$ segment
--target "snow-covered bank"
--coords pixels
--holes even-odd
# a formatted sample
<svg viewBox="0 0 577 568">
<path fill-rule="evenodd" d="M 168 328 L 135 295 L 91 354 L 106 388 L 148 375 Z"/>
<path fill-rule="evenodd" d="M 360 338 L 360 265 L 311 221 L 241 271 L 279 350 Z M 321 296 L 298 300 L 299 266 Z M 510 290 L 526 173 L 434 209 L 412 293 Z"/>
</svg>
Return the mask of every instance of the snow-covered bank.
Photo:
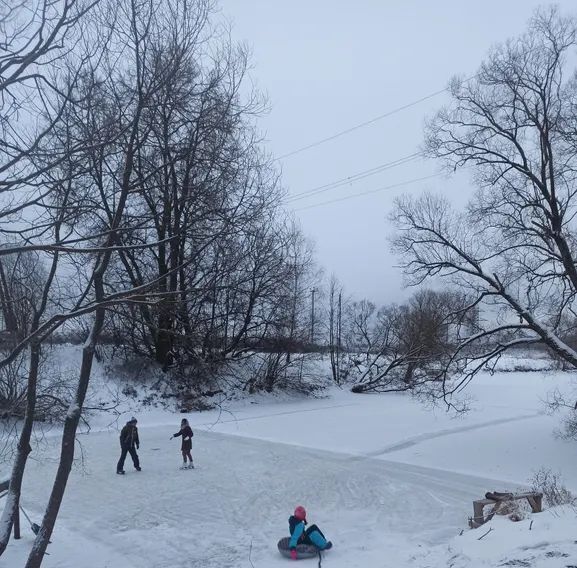
<svg viewBox="0 0 577 568">
<path fill-rule="evenodd" d="M 421 567 L 482 568 L 493 568 L 498 566 L 511 567 L 554 568 L 574 568 L 577 564 L 577 541 L 575 541 L 575 524 L 577 520 L 577 514 L 570 506 L 564 506 L 533 515 L 522 521 L 514 523 L 502 517 L 496 517 L 491 522 L 475 531 L 468 531 L 457 537 L 452 538 L 447 545 L 435 547 L 427 552 L 427 558 L 415 558 L 416 564 Z"/>
</svg>

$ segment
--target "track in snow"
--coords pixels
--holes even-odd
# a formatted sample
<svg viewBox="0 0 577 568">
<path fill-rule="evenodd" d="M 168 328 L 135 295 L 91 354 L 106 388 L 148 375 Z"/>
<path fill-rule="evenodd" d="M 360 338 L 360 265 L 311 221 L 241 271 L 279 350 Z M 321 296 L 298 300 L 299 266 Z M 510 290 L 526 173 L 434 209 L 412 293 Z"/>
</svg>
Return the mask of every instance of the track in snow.
<svg viewBox="0 0 577 568">
<path fill-rule="evenodd" d="M 402 450 L 420 443 L 434 439 L 490 427 L 502 424 L 535 418 L 543 416 L 543 412 L 507 418 L 497 419 L 484 422 L 458 427 L 445 429 L 433 432 L 421 434 L 392 444 L 380 449 L 362 454 L 368 457 L 376 457 Z"/>
</svg>

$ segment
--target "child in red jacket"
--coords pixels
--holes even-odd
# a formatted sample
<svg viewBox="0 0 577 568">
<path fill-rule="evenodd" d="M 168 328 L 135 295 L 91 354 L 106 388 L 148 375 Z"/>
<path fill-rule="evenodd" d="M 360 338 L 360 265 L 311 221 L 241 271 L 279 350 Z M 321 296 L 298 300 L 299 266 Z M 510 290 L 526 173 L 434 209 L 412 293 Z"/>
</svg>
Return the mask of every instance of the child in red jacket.
<svg viewBox="0 0 577 568">
<path fill-rule="evenodd" d="M 188 419 L 183 418 L 181 422 L 181 427 L 179 431 L 171 436 L 171 438 L 182 436 L 181 450 L 183 458 L 183 465 L 180 469 L 190 469 L 194 468 L 193 461 L 191 454 L 193 432 L 187 420 Z M 187 458 L 189 460 L 189 464 L 187 467 Z"/>
</svg>

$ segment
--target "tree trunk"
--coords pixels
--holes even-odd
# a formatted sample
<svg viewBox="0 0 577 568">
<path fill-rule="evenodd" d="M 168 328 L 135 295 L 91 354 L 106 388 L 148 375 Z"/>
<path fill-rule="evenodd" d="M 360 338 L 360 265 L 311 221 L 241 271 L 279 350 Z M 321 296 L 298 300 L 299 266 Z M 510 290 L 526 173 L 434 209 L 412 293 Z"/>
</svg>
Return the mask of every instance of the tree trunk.
<svg viewBox="0 0 577 568">
<path fill-rule="evenodd" d="M 168 314 L 162 313 L 161 314 L 158 319 L 158 327 L 155 345 L 155 356 L 158 363 L 162 365 L 163 370 L 166 370 L 172 361 L 170 355 L 173 344 L 173 332 L 172 334 L 173 320 Z M 161 310 L 163 311 L 167 308 L 161 305 Z"/>
<path fill-rule="evenodd" d="M 403 381 L 406 385 L 411 386 L 413 383 L 413 376 L 416 365 L 414 362 L 409 362 L 406 369 L 404 376 Z"/>
<path fill-rule="evenodd" d="M 76 436 L 76 432 L 89 383 L 96 344 L 104 321 L 104 308 L 97 308 L 95 320 L 90 334 L 83 349 L 80 375 L 74 400 L 70 406 L 65 419 L 61 448 L 60 462 L 42 524 L 24 568 L 40 568 L 48 544 L 51 537 L 60 508 L 74 459 Z"/>
<path fill-rule="evenodd" d="M 35 341 L 31 346 L 27 396 L 27 405 L 22 430 L 20 434 L 15 460 L 12 468 L 6 504 L 0 519 L 0 557 L 4 552 L 9 541 L 14 519 L 17 514 L 20 501 L 22 482 L 28 455 L 31 451 L 30 442 L 36 405 L 36 391 L 41 348 Z"/>
<path fill-rule="evenodd" d="M 14 333 L 18 333 L 18 324 L 12 305 L 11 293 L 8 284 L 2 262 L 0 262 L 0 306 L 3 312 L 5 329 L 10 332 Z"/>
<path fill-rule="evenodd" d="M 96 306 L 93 326 L 83 348 L 80 373 L 74 400 L 69 407 L 64 424 L 59 465 L 41 527 L 28 558 L 25 568 L 40 568 L 58 515 L 74 459 L 76 433 L 88 387 L 96 348 L 104 323 L 106 308 L 99 303 L 105 298 L 104 277 L 112 256 L 114 245 L 118 244 L 118 229 L 121 223 L 129 193 L 131 177 L 134 165 L 139 121 L 143 106 L 142 93 L 133 119 L 129 143 L 127 148 L 121 186 L 116 209 L 110 223 L 110 230 L 103 244 L 104 251 L 97 260 L 93 271 L 92 284 Z"/>
</svg>

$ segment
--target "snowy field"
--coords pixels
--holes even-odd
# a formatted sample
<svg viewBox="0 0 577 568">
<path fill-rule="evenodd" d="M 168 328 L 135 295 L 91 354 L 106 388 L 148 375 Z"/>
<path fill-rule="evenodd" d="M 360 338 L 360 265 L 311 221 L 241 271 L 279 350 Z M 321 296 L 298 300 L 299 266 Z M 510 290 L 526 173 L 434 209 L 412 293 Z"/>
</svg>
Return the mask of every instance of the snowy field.
<svg viewBox="0 0 577 568">
<path fill-rule="evenodd" d="M 479 377 L 468 389 L 474 408 L 465 416 L 455 417 L 440 409 L 428 410 L 406 395 L 354 395 L 334 388 L 326 398 L 287 401 L 272 398 L 238 402 L 224 412 L 212 411 L 187 415 L 195 432 L 193 447 L 196 470 L 180 471 L 179 441 L 169 439 L 183 415 L 154 410 L 138 412 L 143 472 L 134 472 L 128 459 L 125 477 L 114 474 L 119 451 L 117 430 L 94 427 L 89 434 L 79 435 L 78 463 L 73 471 L 61 513 L 44 565 L 49 568 L 159 568 L 203 567 L 270 568 L 291 564 L 276 552 L 276 541 L 288 532 L 287 518 L 296 504 L 306 505 L 310 521 L 317 523 L 334 543 L 334 549 L 323 555 L 323 568 L 455 567 L 528 566 L 559 568 L 577 565 L 576 516 L 571 508 L 542 513 L 515 524 L 502 517 L 491 522 L 492 532 L 478 541 L 485 528 L 469 531 L 466 520 L 472 513 L 472 502 L 489 490 L 514 489 L 525 485 L 534 471 L 544 466 L 561 473 L 568 488 L 577 489 L 576 444 L 557 439 L 553 433 L 560 419 L 545 414 L 542 401 L 554 386 L 566 388 L 573 376 L 565 372 L 504 372 Z M 58 438 L 52 438 L 47 457 L 30 463 L 25 481 L 23 505 L 38 523 L 56 465 Z M 2 568 L 22 567 L 33 536 L 23 519 L 24 539 L 12 542 L 0 562 Z M 315 559 L 303 561 L 302 566 L 318 566 Z"/>
</svg>

